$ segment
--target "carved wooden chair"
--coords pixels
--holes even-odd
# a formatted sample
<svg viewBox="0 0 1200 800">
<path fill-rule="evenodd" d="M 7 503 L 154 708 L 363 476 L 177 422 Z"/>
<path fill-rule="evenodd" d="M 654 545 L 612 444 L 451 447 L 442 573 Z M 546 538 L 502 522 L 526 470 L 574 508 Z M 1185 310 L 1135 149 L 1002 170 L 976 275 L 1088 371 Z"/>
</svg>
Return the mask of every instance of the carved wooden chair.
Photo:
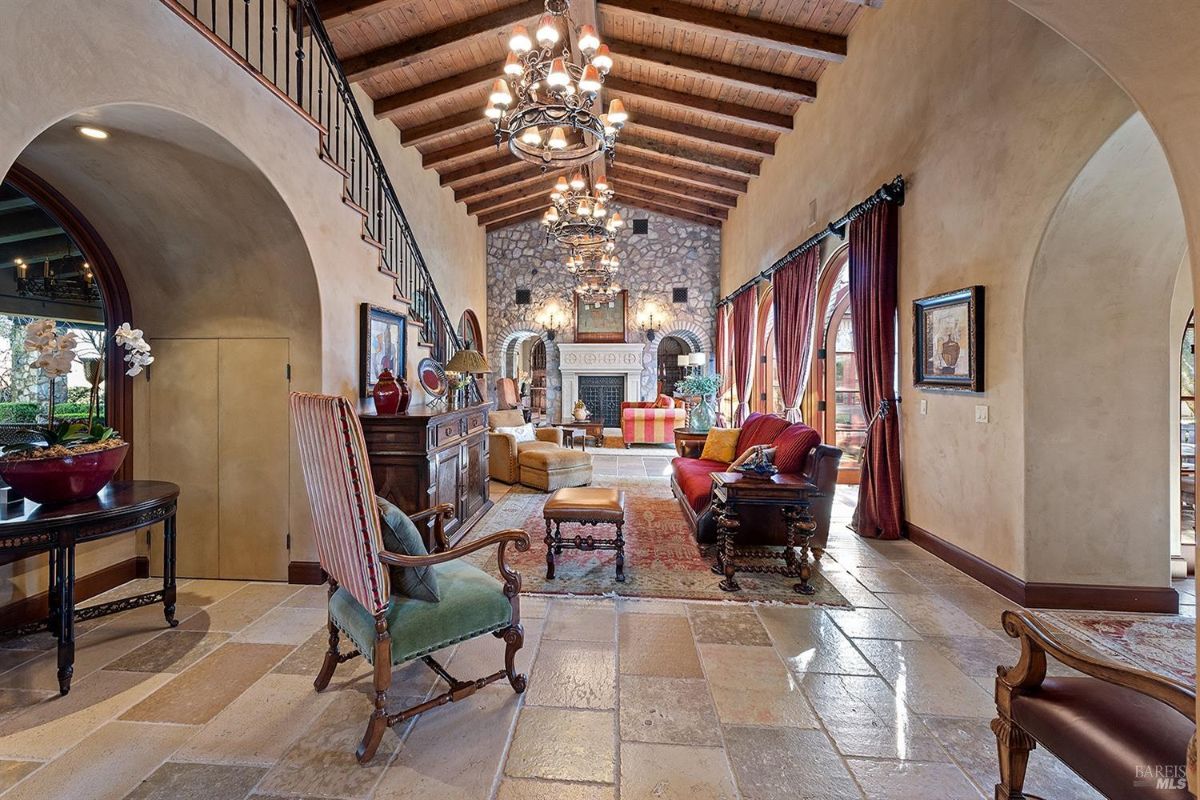
<svg viewBox="0 0 1200 800">
<path fill-rule="evenodd" d="M 1021 644 L 1020 660 L 1015 667 L 999 667 L 995 690 L 998 717 L 991 724 L 997 739 L 1001 782 L 995 788 L 995 800 L 1021 800 L 1029 752 L 1040 743 L 1106 797 L 1188 800 L 1193 797 L 1186 787 L 1185 771 L 1196 730 L 1196 697 L 1191 688 L 1175 680 L 1087 655 L 1059 640 L 1032 616 L 1009 610 L 1002 614 L 1004 630 Z M 1082 674 L 1077 677 L 1046 677 L 1047 655 Z"/>
<path fill-rule="evenodd" d="M 381 523 L 359 420 L 351 404 L 341 397 L 293 393 L 291 407 L 311 509 L 319 560 L 329 580 L 329 648 L 314 684 L 318 692 L 326 688 L 337 666 L 362 654 L 373 667 L 375 706 L 356 754 L 360 764 L 371 760 L 387 728 L 442 704 L 464 699 L 490 683 L 506 677 L 517 694 L 525 691 L 526 677 L 516 672 L 515 657 L 524 640 L 519 614 L 520 576 L 505 564 L 506 547 L 511 541 L 519 551 L 529 550 L 529 536 L 521 530 L 505 530 L 448 550 L 442 523 L 454 513 L 448 503 L 410 517 L 416 523 L 434 518 L 435 551 L 428 556 L 411 556 L 388 552 L 382 546 Z M 505 640 L 504 669 L 473 681 L 459 681 L 430 655 L 438 649 L 488 633 Z M 393 666 L 419 658 L 450 686 L 447 691 L 421 704 L 395 713 L 388 713 L 387 702 Z M 436 567 L 442 601 L 433 603 L 390 594 L 389 566 Z M 459 560 L 465 555 L 496 546 L 503 584 L 480 570 Z M 339 638 L 344 633 L 357 649 L 344 654 L 339 650 Z"/>
</svg>

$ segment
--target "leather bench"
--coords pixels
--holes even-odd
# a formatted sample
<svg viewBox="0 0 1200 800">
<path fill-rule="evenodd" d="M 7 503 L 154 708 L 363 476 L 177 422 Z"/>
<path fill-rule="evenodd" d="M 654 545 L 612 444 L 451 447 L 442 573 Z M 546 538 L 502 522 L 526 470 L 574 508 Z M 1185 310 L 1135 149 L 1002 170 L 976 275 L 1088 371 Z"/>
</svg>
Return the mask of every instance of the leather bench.
<svg viewBox="0 0 1200 800">
<path fill-rule="evenodd" d="M 1193 800 L 1185 781 L 1188 749 L 1195 732 L 1195 696 L 1190 687 L 1161 676 L 1087 655 L 1058 639 L 1030 615 L 1006 610 L 1002 619 L 1007 634 L 1021 641 L 1021 659 L 1015 667 L 1000 667 L 996 683 L 997 718 L 991 724 L 997 737 L 1001 776 L 995 795 L 998 800 L 1018 800 L 1025 797 L 1022 790 L 1028 756 L 1037 743 L 1045 747 L 1106 797 L 1116 800 Z M 1046 655 L 1082 673 L 1079 677 L 1046 677 Z"/>
<path fill-rule="evenodd" d="M 521 451 L 518 456 L 520 482 L 527 486 L 545 491 L 550 491 L 565 487 L 576 487 L 585 486 L 591 482 L 593 473 L 592 458 L 589 454 L 559 447 L 544 449 L 531 449 Z"/>
<path fill-rule="evenodd" d="M 543 512 L 546 524 L 546 535 L 544 541 L 546 545 L 547 581 L 555 577 L 555 556 L 567 547 L 583 551 L 612 550 L 616 552 L 616 580 L 624 583 L 624 540 L 623 533 L 625 496 L 623 490 L 595 487 L 557 489 L 545 504 Z M 598 539 L 591 535 L 578 534 L 564 538 L 561 533 L 562 522 L 571 522 L 583 525 L 611 524 L 615 526 L 615 539 Z"/>
</svg>

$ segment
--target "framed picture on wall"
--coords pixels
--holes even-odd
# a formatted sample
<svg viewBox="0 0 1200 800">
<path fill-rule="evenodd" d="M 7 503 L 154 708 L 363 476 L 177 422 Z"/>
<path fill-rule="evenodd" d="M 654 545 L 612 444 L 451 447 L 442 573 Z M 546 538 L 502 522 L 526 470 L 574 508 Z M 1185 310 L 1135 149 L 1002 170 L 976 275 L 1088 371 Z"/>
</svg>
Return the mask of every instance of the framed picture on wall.
<svg viewBox="0 0 1200 800">
<path fill-rule="evenodd" d="M 397 378 L 405 378 L 406 358 L 406 321 L 403 314 L 367 303 L 362 303 L 360 311 L 360 392 L 363 398 L 369 397 L 380 373 L 386 368 Z"/>
<path fill-rule="evenodd" d="M 979 285 L 920 299 L 914 301 L 914 342 L 913 347 L 914 383 L 916 387 L 982 392 L 984 388 L 984 287 Z"/>
<path fill-rule="evenodd" d="M 599 307 L 590 303 L 581 303 L 579 295 L 575 294 L 575 341 L 582 343 L 625 343 L 625 320 L 627 300 L 627 292 L 622 290 L 610 298 L 610 303 L 601 303 Z"/>
</svg>

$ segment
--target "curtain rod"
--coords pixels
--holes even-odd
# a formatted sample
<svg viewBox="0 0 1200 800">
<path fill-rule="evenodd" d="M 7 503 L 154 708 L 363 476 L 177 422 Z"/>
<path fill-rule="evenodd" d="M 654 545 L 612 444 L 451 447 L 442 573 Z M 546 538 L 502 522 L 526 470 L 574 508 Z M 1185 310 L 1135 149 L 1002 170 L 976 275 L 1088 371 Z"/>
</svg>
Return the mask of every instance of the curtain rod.
<svg viewBox="0 0 1200 800">
<path fill-rule="evenodd" d="M 827 227 L 794 248 L 767 268 L 744 283 L 717 303 L 718 307 L 732 302 L 734 298 L 757 285 L 759 281 L 767 279 L 777 271 L 804 252 L 816 246 L 831 234 L 844 239 L 846 226 L 880 203 L 890 202 L 900 206 L 904 205 L 906 184 L 902 176 L 898 176 L 890 182 L 883 185 L 868 198 L 854 206 L 838 219 L 830 223 Z"/>
</svg>

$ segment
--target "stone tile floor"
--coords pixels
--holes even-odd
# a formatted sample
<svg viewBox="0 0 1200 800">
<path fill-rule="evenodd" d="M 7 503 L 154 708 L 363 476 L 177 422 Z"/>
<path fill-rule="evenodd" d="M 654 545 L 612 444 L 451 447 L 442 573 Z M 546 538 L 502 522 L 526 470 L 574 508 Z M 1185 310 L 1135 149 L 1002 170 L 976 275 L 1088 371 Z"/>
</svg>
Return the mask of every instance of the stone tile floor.
<svg viewBox="0 0 1200 800">
<path fill-rule="evenodd" d="M 843 528 L 853 497 L 848 492 L 837 504 L 838 527 L 822 569 L 857 606 L 855 610 L 530 596 L 522 603 L 527 642 L 519 660 L 530 676 L 530 691 L 518 698 L 503 682 L 388 732 L 374 762 L 362 768 L 352 758 L 370 706 L 370 679 L 361 659 L 340 667 L 326 693 L 316 694 L 311 685 L 325 645 L 323 588 L 195 579 L 180 586 L 180 628 L 163 630 L 159 607 L 141 608 L 82 626 L 74 689 L 65 699 L 55 693 L 53 644 L 46 635 L 5 643 L 0 651 L 0 784 L 3 797 L 76 800 L 242 800 L 246 798 L 428 798 L 432 800 L 793 800 L 797 798 L 990 798 L 996 777 L 990 687 L 997 662 L 1014 660 L 1016 652 L 998 626 L 1006 601 L 906 542 L 864 542 Z M 1052 757 L 1039 749 L 1032 756 L 1027 787 L 1034 794 L 1062 799 L 1099 797 Z M 500 666 L 502 644 L 486 636 L 442 653 L 449 670 L 463 678 L 484 675 Z M 392 695 L 393 706 L 412 705 L 435 689 L 435 679 L 422 665 L 397 670 Z M 636 452 L 612 455 L 618 469 L 656 475 L 665 456 Z M 1194 583 L 1181 584 L 1185 602 L 1195 604 Z"/>
</svg>

